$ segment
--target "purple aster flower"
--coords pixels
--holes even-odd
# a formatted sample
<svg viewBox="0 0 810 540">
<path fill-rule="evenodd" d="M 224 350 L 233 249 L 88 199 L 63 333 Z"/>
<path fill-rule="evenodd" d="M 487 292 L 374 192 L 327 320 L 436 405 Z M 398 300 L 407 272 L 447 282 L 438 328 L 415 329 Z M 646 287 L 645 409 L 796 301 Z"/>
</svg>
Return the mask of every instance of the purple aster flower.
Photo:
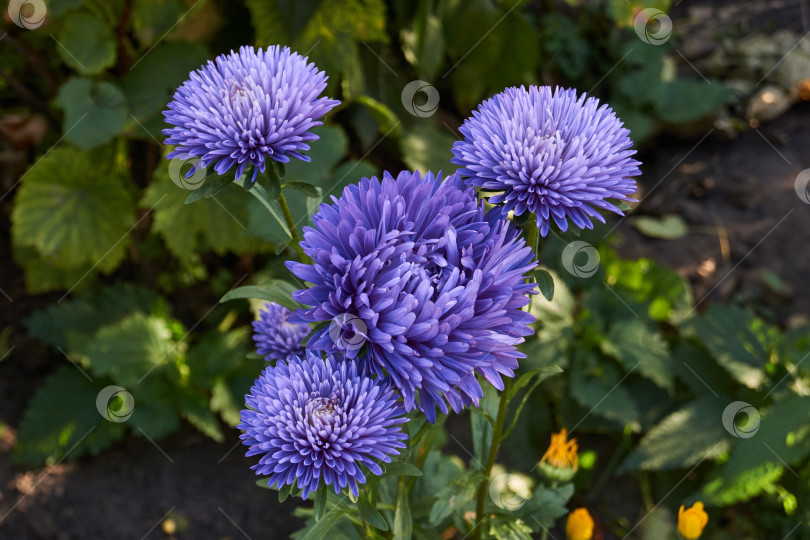
<svg viewBox="0 0 810 540">
<path fill-rule="evenodd" d="M 520 309 L 527 305 L 536 285 L 525 283 L 524 275 L 536 265 L 531 252 L 499 207 L 485 214 L 484 203 L 476 199 L 474 187 L 465 188 L 458 176 L 452 175 L 443 182 L 440 175 L 402 172 L 395 178 L 386 172 L 381 181 L 374 177 L 346 187 L 332 205 L 323 204 L 313 219 L 315 229 L 306 227 L 301 245 L 314 264 L 286 263 L 295 275 L 315 286 L 292 294 L 300 302 L 313 308 L 296 310 L 289 320 L 296 322 L 331 322 L 311 336 L 308 347 L 333 353 L 340 352 L 361 363 L 365 372 L 389 377 L 401 392 L 407 411 L 419 407 L 431 421 L 435 420 L 435 405 L 446 414 L 448 402 L 455 412 L 483 396 L 476 371 L 497 388 L 503 389 L 501 375 L 512 376 L 521 355 L 515 346 L 533 331 L 528 326 L 535 318 Z"/>
<path fill-rule="evenodd" d="M 167 158 L 191 156 L 200 157 L 199 168 L 213 164 L 217 174 L 222 175 L 235 166 L 237 180 L 250 163 L 254 166 L 252 183 L 259 171 L 265 172 L 268 158 L 283 163 L 288 163 L 291 157 L 311 161 L 302 151 L 309 150 L 308 142 L 319 139 L 309 129 L 322 124 L 319 119 L 340 102 L 319 96 L 327 85 L 327 76 L 305 57 L 293 52 L 287 47 L 272 46 L 266 50 L 243 47 L 236 53 L 221 56 L 191 74 L 189 79 L 178 89 L 164 114 L 168 123 L 175 126 L 162 131 L 167 135 L 166 144 L 178 146 Z"/>
<path fill-rule="evenodd" d="M 296 483 L 304 499 L 323 482 L 334 487 L 336 494 L 347 485 L 354 495 L 358 495 L 358 485 L 366 482 L 361 465 L 379 476 L 382 472 L 377 460 L 388 463 L 405 445 L 406 434 L 401 431 L 400 424 L 407 422 L 402 405 L 392 387 L 358 374 L 357 364 L 338 361 L 331 355 L 324 360 L 316 353 L 309 351 L 304 359 L 294 356 L 266 369 L 255 383 L 246 399 L 248 409 L 241 411 L 243 443 L 248 446 L 247 456 L 261 455 L 259 463 L 251 467 L 257 474 L 270 476 L 268 484 L 279 488 Z"/>
<path fill-rule="evenodd" d="M 294 324 L 287 321 L 288 316 L 292 313 L 286 308 L 273 302 L 267 302 L 259 314 L 259 319 L 252 323 L 254 330 L 253 339 L 256 344 L 258 354 L 265 356 L 267 360 L 274 360 L 285 359 L 292 355 L 301 355 L 304 351 L 303 340 L 310 332 L 309 326 L 305 324 Z"/>
<path fill-rule="evenodd" d="M 523 86 L 509 88 L 483 103 L 460 128 L 465 140 L 454 143 L 452 162 L 461 166 L 457 172 L 473 185 L 492 191 L 500 192 L 489 197 L 489 202 L 495 204 L 503 203 L 505 210 L 521 215 L 527 211 L 536 213 L 536 224 L 544 237 L 548 232 L 552 217 L 561 230 L 566 231 L 568 218 L 580 228 L 592 228 L 591 217 L 605 223 L 598 209 L 609 210 L 623 215 L 622 211 L 606 199 L 635 202 L 629 196 L 636 191 L 636 182 L 629 177 L 640 175 L 639 162 L 631 158 L 635 153 L 627 130 L 608 105 L 600 105 L 596 98 L 577 97 L 576 91 L 532 86 L 527 90 Z"/>
</svg>

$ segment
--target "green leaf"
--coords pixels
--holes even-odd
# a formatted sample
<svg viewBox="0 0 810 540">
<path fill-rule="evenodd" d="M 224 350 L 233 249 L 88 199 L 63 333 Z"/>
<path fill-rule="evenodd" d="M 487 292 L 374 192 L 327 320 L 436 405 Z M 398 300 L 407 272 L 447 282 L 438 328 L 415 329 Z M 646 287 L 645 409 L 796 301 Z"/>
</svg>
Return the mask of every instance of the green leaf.
<svg viewBox="0 0 810 540">
<path fill-rule="evenodd" d="M 323 540 L 327 535 L 344 517 L 348 512 L 347 508 L 340 506 L 335 506 L 327 512 L 321 519 L 300 532 L 300 536 L 297 532 L 293 537 L 297 540 Z"/>
<path fill-rule="evenodd" d="M 210 407 L 208 397 L 204 394 L 197 390 L 188 389 L 181 394 L 181 413 L 183 417 L 197 429 L 204 434 L 214 440 L 221 443 L 225 440 L 225 436 L 221 429 L 218 419 Z"/>
<path fill-rule="evenodd" d="M 107 143 L 122 132 L 126 123 L 127 111 L 123 92 L 117 85 L 103 81 L 92 81 L 88 79 L 73 77 L 61 86 L 55 102 L 65 113 L 63 123 L 63 132 L 66 140 L 85 150 Z"/>
<path fill-rule="evenodd" d="M 401 34 L 402 48 L 405 59 L 416 67 L 420 78 L 434 81 L 445 60 L 445 45 L 443 33 L 441 14 L 433 11 L 434 4 L 426 1 L 420 1 L 418 6 L 412 29 L 402 29 Z"/>
<path fill-rule="evenodd" d="M 472 462 L 476 468 L 483 469 L 486 462 L 492 437 L 492 431 L 497 412 L 499 406 L 500 396 L 497 390 L 489 384 L 483 386 L 483 396 L 480 401 L 478 408 L 471 408 L 470 420 L 473 443 L 473 452 L 474 458 Z"/>
<path fill-rule="evenodd" d="M 569 483 L 555 488 L 549 488 L 543 485 L 538 486 L 523 506 L 513 512 L 521 518 L 535 530 L 537 526 L 545 528 L 551 528 L 557 519 L 567 513 L 566 505 L 574 492 L 574 485 Z"/>
<path fill-rule="evenodd" d="M 413 528 L 412 518 L 410 508 L 409 499 L 409 495 L 406 487 L 406 483 L 400 481 L 396 501 L 393 526 L 393 536 L 395 540 L 410 540 L 412 536 Z"/>
<path fill-rule="evenodd" d="M 359 95 L 353 99 L 368 109 L 373 118 L 379 126 L 380 133 L 398 136 L 399 134 L 400 121 L 396 114 L 386 105 L 366 95 Z"/>
<path fill-rule="evenodd" d="M 236 288 L 228 292 L 220 299 L 220 303 L 232 300 L 249 298 L 278 303 L 290 309 L 295 309 L 303 306 L 291 298 L 292 294 L 299 288 L 287 282 L 282 280 L 272 279 L 266 285 L 256 286 L 245 286 Z"/>
<path fill-rule="evenodd" d="M 378 529 L 384 531 L 388 531 L 388 524 L 385 519 L 380 513 L 366 498 L 366 494 L 361 492 L 357 502 L 358 509 L 361 515 L 369 524 Z"/>
<path fill-rule="evenodd" d="M 550 302 L 553 300 L 554 290 L 554 278 L 548 270 L 543 268 L 539 268 L 533 272 L 535 280 L 541 293 L 546 300 Z"/>
<path fill-rule="evenodd" d="M 547 299 L 544 295 L 534 295 L 531 300 L 530 311 L 544 327 L 553 328 L 566 327 L 573 324 L 574 298 L 569 288 L 556 272 L 548 270 L 553 282 L 554 294 L 551 300 Z"/>
<path fill-rule="evenodd" d="M 77 12 L 69 15 L 64 21 L 58 35 L 58 41 L 57 51 L 67 65 L 82 74 L 96 74 L 115 64 L 116 58 L 116 42 L 112 31 L 107 24 L 89 13 Z"/>
<path fill-rule="evenodd" d="M 673 391 L 673 376 L 668 346 L 662 335 L 640 319 L 626 319 L 618 321 L 611 327 L 600 346 L 603 351 L 617 359 L 628 370 L 638 368 L 639 372 L 659 386 L 669 391 Z"/>
<path fill-rule="evenodd" d="M 135 387 L 148 372 L 154 368 L 173 362 L 175 355 L 183 350 L 172 340 L 172 333 L 163 319 L 138 313 L 100 329 L 92 340 L 81 351 L 88 359 L 93 374 L 97 376 L 109 376 L 118 384 L 125 387 Z"/>
<path fill-rule="evenodd" d="M 750 388 L 758 388 L 765 379 L 764 369 L 768 360 L 767 352 L 755 333 L 751 329 L 756 322 L 755 318 L 740 308 L 716 304 L 711 306 L 705 315 L 691 319 L 683 325 L 683 330 L 688 334 L 696 334 L 710 351 L 720 365 L 724 368 L 739 382 Z"/>
<path fill-rule="evenodd" d="M 707 459 L 715 458 L 728 450 L 731 437 L 724 429 L 721 419 L 725 404 L 712 395 L 695 401 L 666 417 L 643 437 L 639 445 L 620 467 L 619 471 L 624 472 L 635 469 L 650 470 L 658 470 L 691 467 Z M 683 444 L 687 439 L 689 444 Z"/>
<path fill-rule="evenodd" d="M 152 43 L 163 34 L 171 30 L 188 8 L 182 0 L 135 0 L 132 9 L 133 26 L 141 43 L 146 44 Z"/>
<path fill-rule="evenodd" d="M 122 85 L 131 112 L 138 121 L 133 127 L 133 131 L 141 137 L 162 139 L 161 129 L 166 127 L 162 114 L 177 88 L 188 78 L 191 71 L 200 68 L 209 58 L 206 48 L 199 43 L 191 43 L 183 41 L 163 41 L 157 45 L 136 64 L 122 79 Z M 146 4 L 162 0 L 140 0 Z M 167 0 L 168 4 L 177 0 Z"/>
<path fill-rule="evenodd" d="M 87 0 L 50 0 L 47 4 L 47 14 L 49 18 L 54 17 L 59 17 L 65 13 L 84 4 Z"/>
<path fill-rule="evenodd" d="M 594 353 L 576 348 L 574 352 L 573 365 L 570 371 L 570 390 L 573 398 L 583 407 L 596 415 L 625 424 L 639 425 L 640 413 L 637 406 L 628 390 L 620 384 L 623 379 L 618 370 L 608 363 L 601 362 Z"/>
<path fill-rule="evenodd" d="M 678 79 L 666 84 L 663 88 L 656 109 L 661 119 L 671 123 L 682 123 L 696 120 L 714 113 L 723 102 L 722 96 L 726 91 L 724 86 L 719 83 L 708 84 L 701 80 L 693 79 Z"/>
<path fill-rule="evenodd" d="M 116 170 L 111 171 L 92 160 L 92 155 L 72 148 L 57 148 L 34 164 L 23 176 L 21 186 L 17 192 L 11 218 L 13 224 L 12 235 L 15 245 L 35 247 L 40 255 L 52 261 L 58 266 L 70 268 L 83 265 L 106 273 L 116 268 L 125 256 L 129 231 L 135 220 L 135 209 L 128 180 Z"/>
<path fill-rule="evenodd" d="M 676 239 L 684 237 L 688 234 L 688 229 L 686 224 L 680 216 L 673 214 L 656 218 L 649 216 L 638 216 L 630 219 L 629 222 L 643 234 L 649 237 L 664 239 Z"/>
<path fill-rule="evenodd" d="M 705 504 L 721 506 L 728 506 L 747 501 L 765 492 L 775 492 L 775 486 L 785 471 L 783 466 L 772 463 L 765 464 L 743 471 L 739 475 L 728 476 L 723 469 L 718 473 L 713 474 L 703 487 L 700 497 Z"/>
<path fill-rule="evenodd" d="M 778 466 L 785 464 L 790 465 L 804 459 L 810 452 L 810 396 L 790 394 L 762 413 L 758 426 L 753 436 L 739 440 L 727 463 L 723 467 L 723 478 L 729 479 L 739 476 L 752 469 L 757 468 L 769 463 Z"/>
<path fill-rule="evenodd" d="M 188 260 L 198 253 L 202 253 L 210 250 L 219 255 L 229 252 L 240 253 L 253 253 L 265 251 L 270 248 L 263 242 L 244 234 L 245 228 L 248 221 L 247 204 L 249 197 L 239 185 L 230 185 L 214 196 L 202 199 L 191 205 L 183 205 L 189 192 L 176 186 L 172 181 L 168 173 L 169 160 L 163 160 L 155 171 L 152 182 L 147 188 L 140 203 L 142 207 L 152 209 L 153 214 L 152 231 L 158 234 L 162 237 L 170 251 L 180 259 Z"/>
<path fill-rule="evenodd" d="M 178 393 L 178 389 L 156 373 L 152 373 L 139 384 L 129 385 L 135 402 L 131 417 L 128 423 L 137 428 L 134 433 L 139 436 L 147 436 L 153 439 L 157 439 L 167 435 L 177 430 L 180 424 L 180 416 L 175 397 Z"/>
<path fill-rule="evenodd" d="M 326 511 L 327 501 L 327 487 L 324 485 L 322 485 L 315 491 L 314 508 L 315 521 L 320 521 L 324 515 Z"/>
<path fill-rule="evenodd" d="M 292 189 L 298 191 L 311 198 L 316 198 L 321 199 L 321 194 L 319 188 L 310 184 L 303 182 L 286 182 L 280 187 L 283 189 Z"/>
<path fill-rule="evenodd" d="M 104 420 L 96 407 L 97 395 L 104 385 L 100 381 L 95 384 L 86 379 L 76 367 L 71 365 L 62 365 L 48 377 L 30 401 L 20 424 L 14 451 L 14 458 L 18 463 L 33 465 L 56 462 L 64 458 L 77 458 L 84 454 L 97 454 L 122 438 L 127 424 Z"/>
<path fill-rule="evenodd" d="M 491 521 L 489 533 L 492 537 L 498 540 L 532 540 L 532 528 L 527 525 L 523 520 L 514 517 L 501 514 L 497 514 Z"/>
<path fill-rule="evenodd" d="M 155 292 L 137 285 L 126 283 L 119 283 L 102 289 L 94 294 L 53 304 L 33 314 L 24 321 L 24 325 L 33 336 L 55 347 L 66 349 L 80 336 L 89 339 L 101 327 L 115 322 L 135 313 L 152 314 L 156 315 L 167 312 L 168 307 L 165 300 Z"/>
<path fill-rule="evenodd" d="M 478 487 L 485 478 L 483 471 L 479 469 L 475 469 L 467 472 L 456 478 L 452 483 L 445 486 L 436 494 L 436 499 L 430 511 L 429 520 L 432 525 L 437 526 L 448 517 L 454 513 L 463 510 L 466 505 L 474 500 Z"/>
<path fill-rule="evenodd" d="M 278 5 L 278 2 L 273 0 L 246 0 L 245 3 L 250 12 L 252 25 L 255 32 L 256 46 L 266 46 L 278 44 L 288 44 L 287 28 Z"/>
<path fill-rule="evenodd" d="M 413 476 L 418 477 L 423 475 L 422 471 L 415 466 L 409 463 L 401 461 L 394 461 L 384 465 L 384 474 L 387 476 Z"/>
<path fill-rule="evenodd" d="M 449 164 L 452 157 L 451 148 L 456 139 L 452 136 L 450 132 L 427 123 L 420 123 L 417 128 L 408 131 L 402 138 L 400 144 L 400 149 L 402 153 L 402 158 L 409 170 L 418 171 L 425 173 L 429 171 L 436 173 L 442 171 L 447 175 L 455 170 L 455 166 Z"/>
<path fill-rule="evenodd" d="M 191 192 L 184 202 L 184 204 L 190 204 L 202 198 L 209 198 L 217 194 L 233 182 L 233 179 L 227 175 L 222 176 L 218 176 L 211 181 L 207 181 L 203 186 Z"/>
</svg>

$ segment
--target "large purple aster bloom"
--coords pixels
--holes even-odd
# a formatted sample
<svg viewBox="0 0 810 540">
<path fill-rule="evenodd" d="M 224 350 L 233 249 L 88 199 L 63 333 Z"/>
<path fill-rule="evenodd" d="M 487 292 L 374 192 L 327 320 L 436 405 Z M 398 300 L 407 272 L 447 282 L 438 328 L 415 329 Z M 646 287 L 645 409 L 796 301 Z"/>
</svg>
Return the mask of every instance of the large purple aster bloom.
<svg viewBox="0 0 810 540">
<path fill-rule="evenodd" d="M 330 355 L 324 359 L 310 351 L 304 359 L 295 356 L 265 370 L 245 397 L 248 409 L 241 411 L 242 442 L 249 447 L 246 456 L 261 455 L 259 463 L 251 467 L 259 474 L 270 476 L 268 485 L 280 487 L 297 483 L 304 499 L 323 482 L 334 487 L 336 493 L 348 486 L 354 495 L 358 495 L 358 484 L 366 481 L 361 465 L 377 475 L 383 474 L 377 461 L 390 462 L 390 456 L 397 455 L 407 435 L 402 432 L 400 424 L 407 422 L 401 402 L 392 387 L 358 374 L 357 364 L 338 361 Z"/>
<path fill-rule="evenodd" d="M 239 52 L 221 56 L 191 74 L 189 79 L 178 89 L 164 114 L 168 123 L 174 126 L 163 131 L 167 136 L 166 144 L 178 146 L 167 158 L 194 156 L 200 158 L 199 168 L 214 164 L 214 169 L 220 176 L 236 166 L 236 178 L 240 177 L 249 163 L 254 166 L 252 182 L 259 171 L 265 171 L 268 158 L 285 164 L 292 158 L 310 161 L 302 152 L 309 150 L 308 142 L 319 139 L 310 129 L 323 123 L 318 120 L 340 102 L 319 96 L 326 87 L 327 76 L 305 58 L 285 47 L 272 46 L 266 50 L 242 47 Z"/>
<path fill-rule="evenodd" d="M 273 302 L 267 302 L 259 314 L 259 319 L 252 323 L 254 330 L 253 338 L 256 344 L 258 354 L 265 356 L 267 360 L 285 359 L 292 355 L 302 355 L 304 351 L 303 340 L 310 332 L 309 326 L 305 324 L 294 324 L 287 321 L 288 316 L 292 313 L 286 308 Z"/>
<path fill-rule="evenodd" d="M 301 245 L 314 264 L 287 263 L 294 274 L 315 286 L 293 293 L 296 300 L 314 308 L 296 310 L 289 320 L 296 322 L 331 322 L 312 336 L 307 347 L 343 354 L 360 362 L 366 372 L 389 377 L 401 391 L 407 410 L 420 407 L 431 421 L 435 420 L 435 406 L 447 413 L 447 402 L 456 411 L 483 396 L 476 371 L 497 388 L 503 389 L 501 375 L 512 376 L 521 356 L 515 346 L 533 331 L 528 326 L 535 318 L 522 310 L 535 286 L 524 282 L 524 275 L 535 266 L 532 253 L 499 208 L 485 213 L 484 204 L 476 199 L 473 187 L 465 188 L 455 174 L 442 182 L 440 175 L 401 172 L 396 179 L 386 172 L 381 182 L 375 177 L 347 187 L 333 205 L 323 204 L 313 219 L 315 228 L 306 228 Z"/>
<path fill-rule="evenodd" d="M 580 228 L 592 228 L 591 218 L 605 222 L 598 209 L 609 210 L 623 215 L 622 211 L 607 199 L 634 202 L 628 196 L 636 192 L 636 183 L 630 177 L 640 174 L 637 161 L 631 158 L 634 153 L 628 131 L 607 105 L 600 105 L 598 99 L 578 96 L 575 90 L 532 86 L 528 89 L 512 87 L 484 102 L 460 128 L 465 140 L 454 143 L 452 162 L 461 166 L 457 173 L 468 178 L 471 184 L 497 193 L 488 199 L 493 204 L 503 203 L 505 209 L 520 215 L 527 211 L 536 213 L 536 223 L 543 236 L 547 235 L 552 218 L 561 230 L 566 231 L 568 218 Z"/>
</svg>

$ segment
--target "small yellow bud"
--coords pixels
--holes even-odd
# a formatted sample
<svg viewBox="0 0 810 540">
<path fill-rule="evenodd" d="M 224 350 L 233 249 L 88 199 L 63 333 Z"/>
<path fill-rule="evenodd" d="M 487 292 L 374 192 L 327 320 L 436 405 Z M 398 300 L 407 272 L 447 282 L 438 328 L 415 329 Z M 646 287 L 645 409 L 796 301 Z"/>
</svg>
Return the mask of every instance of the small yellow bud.
<svg viewBox="0 0 810 540">
<path fill-rule="evenodd" d="M 165 534 L 170 535 L 174 535 L 177 529 L 175 521 L 170 517 L 162 521 L 162 529 Z"/>
<path fill-rule="evenodd" d="M 678 530 L 683 537 L 688 540 L 694 540 L 700 537 L 708 521 L 708 516 L 704 509 L 703 503 L 698 501 L 691 508 L 687 509 L 682 505 L 680 508 L 678 518 Z"/>
<path fill-rule="evenodd" d="M 566 535 L 569 540 L 592 540 L 595 523 L 593 519 L 586 508 L 578 508 L 569 514 L 566 523 Z"/>
</svg>

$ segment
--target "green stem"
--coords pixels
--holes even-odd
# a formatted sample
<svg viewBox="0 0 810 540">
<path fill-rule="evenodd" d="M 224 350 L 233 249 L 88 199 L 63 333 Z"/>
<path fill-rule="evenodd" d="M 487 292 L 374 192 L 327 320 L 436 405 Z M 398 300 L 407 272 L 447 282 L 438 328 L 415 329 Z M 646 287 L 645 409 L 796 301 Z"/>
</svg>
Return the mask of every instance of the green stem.
<svg viewBox="0 0 810 540">
<path fill-rule="evenodd" d="M 283 213 L 283 215 L 290 233 L 291 241 L 299 256 L 300 262 L 305 262 L 309 259 L 304 252 L 300 245 L 300 240 L 295 222 L 293 219 L 285 198 L 282 192 L 280 193 L 278 201 Z"/>
<path fill-rule="evenodd" d="M 493 430 L 492 440 L 487 461 L 484 472 L 485 476 L 478 489 L 476 505 L 476 517 L 477 523 L 474 536 L 475 540 L 480 540 L 482 536 L 482 529 L 485 499 L 492 469 L 494 465 L 502 439 L 505 418 L 508 407 L 509 398 L 508 396 L 511 385 L 511 379 L 506 378 L 503 390 L 500 397 L 499 406 Z"/>
<path fill-rule="evenodd" d="M 527 245 L 531 247 L 538 261 L 540 256 L 539 251 L 539 244 L 540 236 L 539 231 L 536 225 L 536 217 L 533 212 L 529 217 L 527 221 L 523 226 L 526 236 Z"/>
</svg>

